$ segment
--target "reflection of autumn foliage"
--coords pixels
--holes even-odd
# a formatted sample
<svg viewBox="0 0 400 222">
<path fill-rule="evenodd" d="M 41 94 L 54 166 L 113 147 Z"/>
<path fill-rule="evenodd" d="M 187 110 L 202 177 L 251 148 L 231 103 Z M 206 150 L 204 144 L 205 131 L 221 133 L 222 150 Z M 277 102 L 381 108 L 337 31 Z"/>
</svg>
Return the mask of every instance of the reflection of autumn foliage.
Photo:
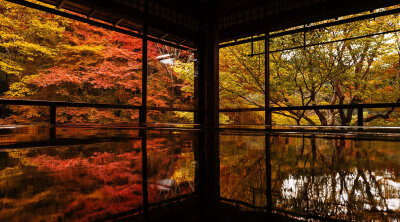
<svg viewBox="0 0 400 222">
<path fill-rule="evenodd" d="M 381 220 L 385 218 L 395 218 L 399 216 L 400 206 L 393 202 L 398 202 L 400 186 L 398 175 L 399 156 L 393 152 L 398 147 L 398 143 L 387 141 L 357 141 L 341 138 L 329 140 L 316 138 L 289 138 L 285 141 L 280 138 L 274 138 L 274 142 L 280 145 L 279 140 L 285 144 L 284 150 L 275 146 L 272 150 L 273 161 L 273 192 L 276 196 L 275 206 L 281 209 L 318 215 L 337 219 L 362 218 L 368 220 Z M 380 215 L 375 212 L 385 212 Z"/>
<path fill-rule="evenodd" d="M 194 172 L 193 153 L 183 153 L 176 155 L 172 156 L 173 160 L 167 157 L 172 155 L 170 154 L 167 156 L 161 154 L 159 157 L 150 157 L 153 158 L 157 158 L 157 163 L 161 159 L 167 159 L 167 161 L 161 161 L 156 167 L 164 170 L 157 170 L 156 175 L 150 175 L 149 180 L 149 203 L 155 203 L 159 201 L 164 200 L 185 194 L 189 194 L 194 192 Z"/>
<path fill-rule="evenodd" d="M 319 138 L 275 136 L 271 140 L 271 153 L 272 207 L 274 208 L 304 215 L 319 216 L 332 219 L 348 219 L 382 220 L 386 218 L 392 219 L 400 217 L 400 207 L 399 200 L 400 196 L 399 163 L 400 157 L 397 152 L 398 142 L 390 141 L 356 141 L 349 138 Z M 266 175 L 263 166 L 265 166 L 265 153 L 254 149 L 264 147 L 265 137 L 237 136 L 222 136 L 221 141 L 221 196 L 242 201 L 258 206 L 265 206 L 265 196 L 266 190 L 264 186 Z"/>
<path fill-rule="evenodd" d="M 82 221 L 90 221 L 102 219 L 108 216 L 140 207 L 143 201 L 142 190 L 142 158 L 140 140 L 133 141 L 100 143 L 91 145 L 86 145 L 52 148 L 13 150 L 0 153 L 0 204 L 2 208 L 0 212 L 0 221 L 38 221 L 42 220 L 51 221 L 63 220 Z M 156 160 L 158 164 L 151 164 L 149 175 L 148 198 L 152 202 L 182 194 L 193 192 L 188 184 L 193 185 L 194 175 L 193 154 L 189 148 L 178 143 L 170 143 L 163 135 L 147 139 L 147 148 L 149 155 L 149 160 Z M 165 179 L 176 181 L 173 188 L 166 192 L 158 182 Z"/>
<path fill-rule="evenodd" d="M 148 150 L 147 154 L 148 156 L 149 202 L 153 203 L 181 195 L 188 194 L 194 192 L 194 170 L 195 170 L 193 149 L 192 142 L 194 136 L 182 134 L 178 136 L 172 134 L 168 135 L 164 135 L 156 133 L 151 134 L 152 139 L 148 141 Z M 158 146 L 153 146 L 149 144 L 152 140 L 160 142 Z"/>
<path fill-rule="evenodd" d="M 221 148 L 220 155 L 220 164 L 221 162 L 220 173 L 221 177 L 220 182 L 221 196 L 226 198 L 244 201 L 259 206 L 266 206 L 266 198 L 265 194 L 266 184 L 265 177 L 266 173 L 265 168 L 265 162 L 264 137 L 258 137 L 225 135 L 220 137 Z"/>
<path fill-rule="evenodd" d="M 0 218 L 8 220 L 14 217 L 20 219 L 25 218 L 30 221 L 43 218 L 47 220 L 54 221 L 60 218 L 77 221 L 90 221 L 121 212 L 139 207 L 142 203 L 141 148 L 135 148 L 138 144 L 131 144 L 124 142 L 124 151 L 119 148 L 118 143 L 112 143 L 118 149 L 114 149 L 108 144 L 104 144 L 85 146 L 79 146 L 59 148 L 31 149 L 20 155 L 13 155 L 14 151 L 9 151 L 9 156 L 18 157 L 27 166 L 20 168 L 19 174 L 25 182 L 18 185 L 19 178 L 5 176 L 5 179 L 12 184 L 0 184 L 5 193 L 9 194 L 13 190 L 23 191 L 24 195 L 13 198 L 1 199 L 2 203 L 10 203 L 8 207 L 1 212 L 8 212 L 7 217 L 3 214 Z M 29 208 L 30 204 L 46 203 L 41 207 Z M 23 184 L 32 184 L 34 190 L 26 190 Z M 13 162 L 19 160 L 14 158 Z"/>
<path fill-rule="evenodd" d="M 96 125 L 98 127 L 89 126 L 85 126 L 80 128 L 74 127 L 59 127 L 55 130 L 55 134 L 60 138 L 67 138 L 82 139 L 93 138 L 110 137 L 114 137 L 132 138 L 139 137 L 138 130 L 128 129 L 130 128 L 116 130 L 110 127 L 106 128 L 102 128 Z M 46 141 L 50 140 L 50 128 L 46 127 L 28 126 L 12 126 L 8 127 L 2 127 L 0 130 L 0 142 L 2 145 L 25 142 L 40 141 Z"/>
<path fill-rule="evenodd" d="M 13 127 L 8 128 L 6 127 L 2 127 L 0 132 L 0 143 L 4 145 L 7 144 L 19 142 L 36 141 L 48 139 L 49 133 L 49 128 L 45 129 L 36 127 L 17 127 L 19 128 Z"/>
<path fill-rule="evenodd" d="M 45 154 L 39 155 L 31 159 L 32 163 L 38 166 L 38 171 L 51 171 L 47 174 L 52 177 L 60 189 L 68 192 L 67 197 L 71 202 L 65 207 L 64 214 L 66 217 L 71 216 L 71 219 L 84 221 L 102 218 L 106 215 L 114 214 L 138 207 L 142 204 L 142 195 L 141 154 L 137 151 L 133 151 L 119 154 L 115 154 L 107 152 L 102 153 L 96 152 L 90 157 L 77 157 L 69 159 L 62 159 L 57 156 L 50 156 Z"/>
</svg>

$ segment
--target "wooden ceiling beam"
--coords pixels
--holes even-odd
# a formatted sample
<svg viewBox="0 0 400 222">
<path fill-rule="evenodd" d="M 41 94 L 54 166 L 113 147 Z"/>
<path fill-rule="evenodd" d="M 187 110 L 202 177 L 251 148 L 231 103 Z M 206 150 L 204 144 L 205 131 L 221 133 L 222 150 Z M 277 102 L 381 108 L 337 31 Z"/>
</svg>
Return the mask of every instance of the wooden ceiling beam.
<svg viewBox="0 0 400 222">
<path fill-rule="evenodd" d="M 61 9 L 67 1 L 68 0 L 62 0 L 56 7 L 57 9 Z"/>
<path fill-rule="evenodd" d="M 350 1 L 344 0 L 332 1 L 334 0 L 314 5 L 310 5 L 306 7 L 289 11 L 284 13 L 281 13 L 265 17 L 263 20 L 253 21 L 235 26 L 220 29 L 220 38 L 221 42 L 225 42 L 254 35 L 265 33 L 265 26 L 268 26 L 270 31 L 276 31 L 311 23 L 339 17 L 373 10 L 379 8 L 386 7 L 399 4 L 398 0 L 388 0 L 384 1 L 368 0 L 356 0 Z"/>
</svg>

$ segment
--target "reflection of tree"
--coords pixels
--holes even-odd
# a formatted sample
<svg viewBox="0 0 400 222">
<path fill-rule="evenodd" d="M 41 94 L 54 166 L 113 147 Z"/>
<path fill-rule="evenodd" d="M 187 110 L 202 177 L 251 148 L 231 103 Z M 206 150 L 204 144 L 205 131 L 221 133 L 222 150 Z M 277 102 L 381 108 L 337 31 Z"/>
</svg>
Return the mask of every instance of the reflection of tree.
<svg viewBox="0 0 400 222">
<path fill-rule="evenodd" d="M 347 220 L 352 219 L 379 220 L 386 218 L 398 218 L 400 214 L 400 183 L 398 170 L 400 157 L 397 153 L 398 143 L 387 141 L 357 141 L 344 137 L 320 138 L 316 135 L 295 136 L 289 137 L 280 135 L 271 137 L 271 156 L 272 208 L 281 211 L 287 211 L 305 216 Z M 253 151 L 254 143 L 258 143 L 257 147 L 263 147 L 264 140 L 249 136 L 222 136 L 221 141 L 221 197 L 243 201 L 258 206 L 265 206 L 266 202 L 259 202 L 264 199 L 266 190 L 265 183 L 266 172 L 264 171 L 265 163 L 265 151 Z M 264 191 L 252 193 L 252 187 L 257 187 Z"/>
<path fill-rule="evenodd" d="M 280 195 L 276 197 L 275 208 L 298 212 L 307 212 L 307 214 L 341 219 L 362 218 L 380 218 L 381 215 L 375 213 L 380 212 L 385 212 L 398 211 L 400 206 L 394 207 L 387 204 L 386 199 L 395 199 L 399 197 L 400 184 L 396 181 L 395 176 L 388 169 L 381 165 L 385 159 L 385 153 L 381 153 L 368 148 L 368 143 L 364 142 L 362 148 L 355 148 L 353 142 L 342 138 L 332 140 L 330 145 L 327 141 L 314 138 L 310 138 L 305 140 L 299 148 L 301 153 L 306 144 L 308 153 L 306 155 L 310 157 L 310 163 L 308 157 L 301 161 L 297 161 L 291 166 L 286 166 L 286 170 L 281 170 L 281 174 L 285 175 L 285 177 L 275 178 L 281 182 L 279 187 L 274 187 L 276 193 Z M 388 189 L 387 181 L 392 181 L 395 185 Z M 396 214 L 390 214 L 386 213 L 386 216 L 396 217 Z M 287 152 L 286 158 L 291 153 Z M 391 163 L 397 165 L 396 161 Z"/>
<path fill-rule="evenodd" d="M 178 196 L 180 195 L 192 193 L 194 192 L 194 172 L 195 168 L 194 164 L 193 143 L 193 135 L 186 135 L 182 134 L 178 137 L 171 133 L 165 134 L 161 134 L 154 132 L 151 133 L 152 140 L 158 140 L 159 142 L 157 146 L 148 146 L 148 166 L 149 188 L 149 202 L 152 203 Z"/>
<path fill-rule="evenodd" d="M 85 146 L 78 146 L 58 148 L 28 149 L 25 153 L 16 155 L 21 151 L 8 151 L 9 155 L 15 157 L 13 161 L 20 162 L 18 172 L 11 175 L 6 175 L 1 180 L 7 182 L 1 184 L 2 189 L 7 196 L 1 199 L 2 203 L 7 203 L 1 212 L 7 212 L 6 216 L 1 218 L 7 221 L 11 219 L 28 221 L 41 220 L 58 220 L 57 218 L 79 221 L 90 221 L 102 218 L 109 214 L 113 214 L 140 206 L 142 202 L 141 189 L 141 154 L 137 142 L 126 142 L 123 144 L 109 143 Z M 118 145 L 125 146 L 124 150 Z M 19 194 L 9 196 L 13 193 Z"/>
<path fill-rule="evenodd" d="M 55 221 L 60 220 L 91 221 L 101 219 L 107 216 L 142 206 L 142 173 L 140 141 L 136 141 L 102 143 L 87 145 L 53 148 L 14 150 L 7 151 L 0 155 L 0 203 L 2 207 L 0 221 L 35 221 L 46 220 Z M 175 162 L 168 176 L 176 180 L 181 192 L 177 194 L 193 192 L 189 189 L 193 183 L 194 166 L 192 162 L 193 157 L 189 155 L 191 147 L 180 144 L 170 145 L 162 135 L 157 138 L 147 140 L 148 153 L 158 153 L 164 160 L 152 168 L 151 176 L 165 175 L 171 160 Z M 159 193 L 159 187 L 149 187 L 149 200 L 158 200 L 155 195 Z M 164 158 L 169 155 L 172 158 Z"/>
<path fill-rule="evenodd" d="M 250 203 L 257 206 L 266 206 L 266 190 L 265 152 L 263 143 L 264 137 L 237 136 L 231 135 L 220 136 L 221 147 L 220 150 L 220 161 L 221 167 L 220 178 L 221 176 L 220 183 L 221 197 L 239 200 Z"/>
</svg>

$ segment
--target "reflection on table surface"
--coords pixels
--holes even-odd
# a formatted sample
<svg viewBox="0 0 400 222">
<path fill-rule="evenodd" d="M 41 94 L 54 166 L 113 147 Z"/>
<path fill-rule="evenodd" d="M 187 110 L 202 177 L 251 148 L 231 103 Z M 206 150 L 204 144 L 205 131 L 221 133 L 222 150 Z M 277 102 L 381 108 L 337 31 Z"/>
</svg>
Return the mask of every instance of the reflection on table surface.
<svg viewBox="0 0 400 222">
<path fill-rule="evenodd" d="M 293 219 L 387 220 L 400 218 L 400 140 L 394 135 L 367 137 L 359 137 L 355 134 L 287 133 L 250 132 L 224 130 L 216 131 L 199 130 L 119 128 L 63 127 L 52 128 L 27 126 L 23 127 L 8 126 L 0 129 L 0 221 L 91 221 L 150 214 L 156 210 L 170 204 L 179 210 L 186 199 L 198 202 L 206 211 L 212 201 L 221 206 L 231 206 L 240 211 L 254 211 L 281 215 Z"/>
</svg>

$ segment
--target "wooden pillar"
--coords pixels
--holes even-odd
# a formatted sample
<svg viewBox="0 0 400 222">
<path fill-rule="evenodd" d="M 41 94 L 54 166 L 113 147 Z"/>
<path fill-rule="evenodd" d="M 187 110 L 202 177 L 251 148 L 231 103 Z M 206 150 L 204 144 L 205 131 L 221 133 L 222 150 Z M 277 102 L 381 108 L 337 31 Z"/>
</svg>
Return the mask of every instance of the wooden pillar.
<svg viewBox="0 0 400 222">
<path fill-rule="evenodd" d="M 200 201 L 200 205 L 204 212 L 202 220 L 207 221 L 218 218 L 218 210 L 220 193 L 219 184 L 219 133 L 217 129 L 219 126 L 219 48 L 218 25 L 216 21 L 218 21 L 215 2 L 210 0 L 209 7 L 204 9 L 204 14 L 201 23 L 201 36 L 199 40 L 198 55 L 198 84 L 197 88 L 198 102 L 197 112 L 198 112 L 197 122 L 203 126 L 205 130 L 200 132 L 199 139 L 199 149 L 197 154 L 199 162 L 199 170 L 198 174 L 199 178 L 197 187 Z"/>
<path fill-rule="evenodd" d="M 206 82 L 206 110 L 206 125 L 211 128 L 216 128 L 219 124 L 219 57 L 218 36 L 216 24 L 217 20 L 210 22 L 212 24 L 208 24 L 208 29 L 206 47 Z"/>
<path fill-rule="evenodd" d="M 145 1 L 145 20 L 143 28 L 143 32 L 142 51 L 142 106 L 140 110 L 139 111 L 139 125 L 141 126 L 145 126 L 147 121 L 147 79 L 148 71 L 147 73 L 148 67 L 148 46 L 147 48 L 148 42 L 147 38 L 148 30 L 146 22 L 148 9 L 148 1 L 149 0 Z"/>
<path fill-rule="evenodd" d="M 357 117 L 358 117 L 358 121 L 356 122 L 358 122 L 358 126 L 363 126 L 363 109 L 364 108 L 360 107 L 356 110 L 358 110 Z"/>
<path fill-rule="evenodd" d="M 149 4 L 148 0 L 145 0 L 145 14 L 144 18 L 145 20 L 143 28 L 143 36 L 144 36 L 142 44 L 142 104 L 141 108 L 139 112 L 139 126 L 145 126 L 147 121 L 147 78 L 148 72 L 147 74 L 148 64 L 148 41 L 147 37 L 148 31 L 147 22 L 148 8 Z M 147 131 L 142 129 L 139 132 L 141 138 L 142 158 L 142 188 L 144 216 L 145 221 L 149 220 L 148 219 L 148 186 L 147 181 L 148 177 L 147 172 Z"/>
<path fill-rule="evenodd" d="M 142 106 L 139 113 L 139 123 L 142 127 L 143 126 L 146 124 L 147 116 L 147 38 L 145 38 L 143 39 L 142 52 Z M 144 31 L 144 33 L 147 33 L 147 31 Z"/>
<path fill-rule="evenodd" d="M 271 116 L 272 114 L 270 110 L 270 58 L 269 54 L 270 42 L 269 31 L 267 30 L 265 34 L 265 81 L 265 125 L 270 126 L 271 126 L 272 122 L 272 118 Z"/>
<path fill-rule="evenodd" d="M 203 45 L 200 41 L 199 47 L 196 53 L 195 52 L 195 56 L 194 77 L 195 75 L 194 82 L 194 95 L 197 102 L 196 107 L 196 111 L 194 117 L 194 123 L 197 124 L 204 124 L 205 111 L 204 106 L 205 108 L 205 100 L 204 96 L 205 96 L 204 92 L 205 88 L 204 62 L 204 43 Z"/>
<path fill-rule="evenodd" d="M 202 35 L 199 41 L 198 58 L 198 100 L 198 123 L 203 125 L 207 128 L 217 128 L 219 124 L 219 51 L 218 24 L 214 21 L 218 21 L 217 14 L 214 7 L 210 6 L 202 21 Z M 210 1 L 210 4 L 215 4 L 215 2 Z"/>
<path fill-rule="evenodd" d="M 50 105 L 50 124 L 54 126 L 55 124 L 56 126 L 56 106 L 54 105 Z"/>
</svg>

